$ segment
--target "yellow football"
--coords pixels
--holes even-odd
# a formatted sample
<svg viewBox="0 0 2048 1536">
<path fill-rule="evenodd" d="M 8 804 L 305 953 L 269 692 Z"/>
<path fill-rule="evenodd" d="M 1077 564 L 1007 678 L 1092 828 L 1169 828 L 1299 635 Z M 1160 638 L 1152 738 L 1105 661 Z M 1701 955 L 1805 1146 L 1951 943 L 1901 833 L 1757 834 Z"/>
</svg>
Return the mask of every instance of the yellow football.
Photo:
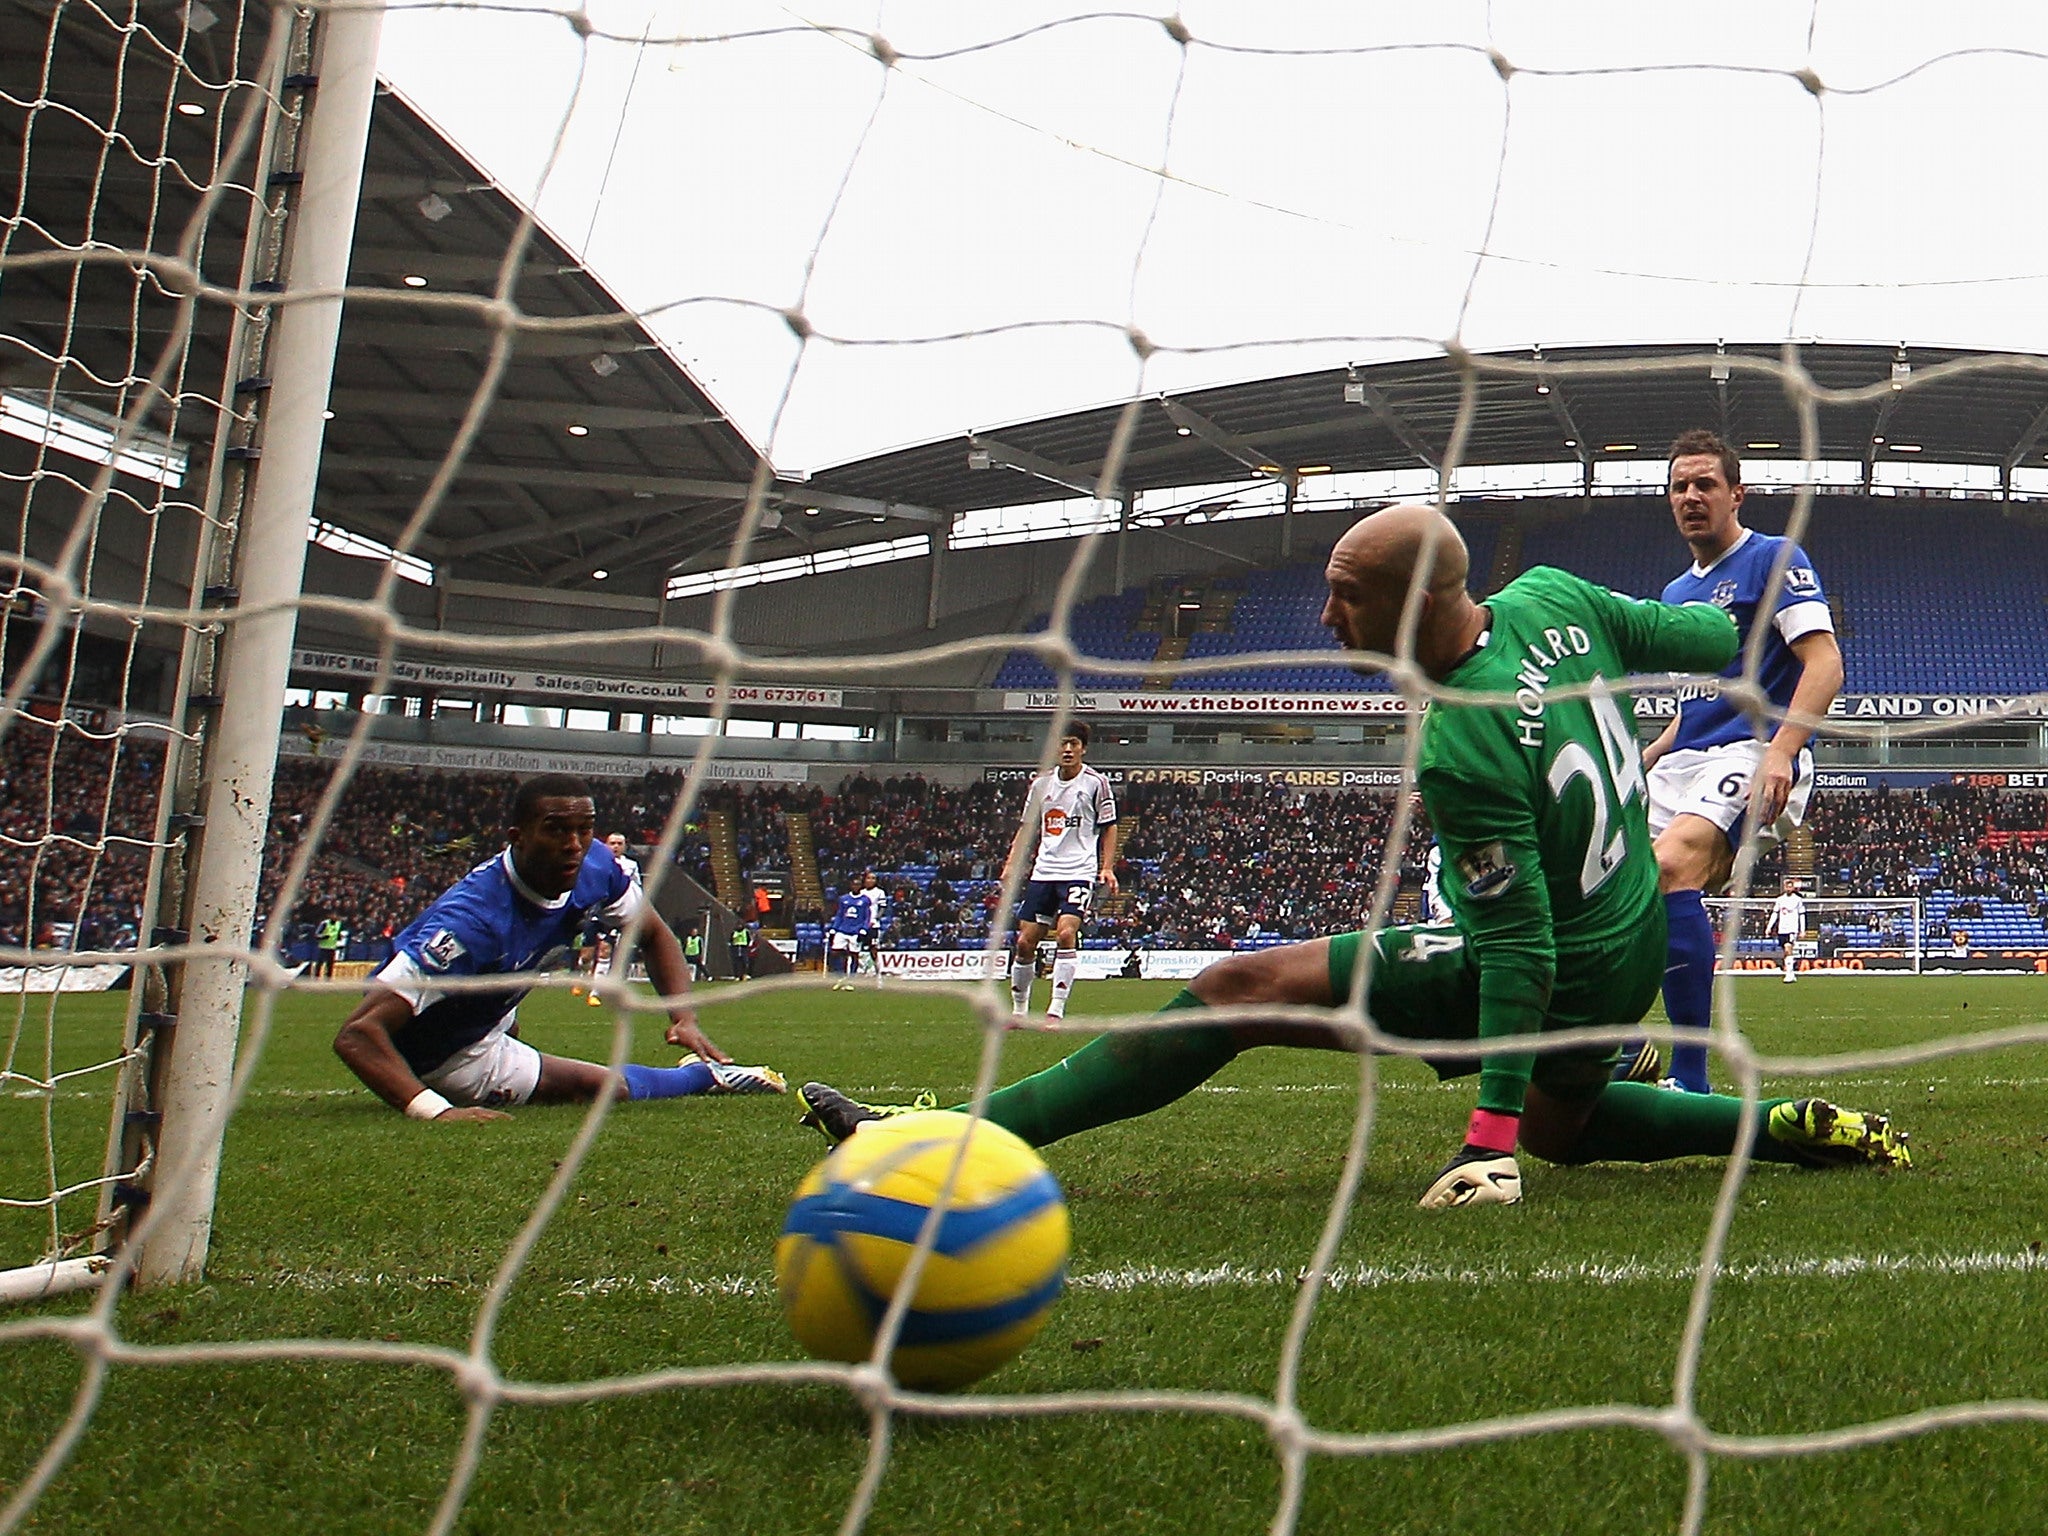
<svg viewBox="0 0 2048 1536">
<path fill-rule="evenodd" d="M 889 1364 L 899 1382 L 923 1390 L 952 1390 L 974 1382 L 1013 1358 L 1041 1328 L 1061 1290 L 1071 1235 L 1061 1187 L 1034 1150 L 1008 1130 L 952 1112 L 927 1111 L 867 1122 L 811 1171 L 798 1188 L 776 1248 L 776 1276 L 786 1319 L 804 1349 L 816 1358 L 856 1362 L 872 1357 L 877 1332 L 923 1225 L 964 1141 L 968 1144 L 932 1251 L 925 1262 Z"/>
</svg>

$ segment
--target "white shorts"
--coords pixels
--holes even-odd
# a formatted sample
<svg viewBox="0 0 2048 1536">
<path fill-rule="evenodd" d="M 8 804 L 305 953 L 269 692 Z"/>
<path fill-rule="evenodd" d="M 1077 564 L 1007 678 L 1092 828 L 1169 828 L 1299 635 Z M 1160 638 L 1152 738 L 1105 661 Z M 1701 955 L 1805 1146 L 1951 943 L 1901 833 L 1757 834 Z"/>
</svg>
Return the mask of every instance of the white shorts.
<svg viewBox="0 0 2048 1536">
<path fill-rule="evenodd" d="M 527 1103 L 536 1088 L 541 1070 L 541 1055 L 536 1049 L 508 1033 L 515 1017 L 509 1013 L 487 1036 L 458 1052 L 420 1080 L 456 1105 L 493 1108 Z"/>
<path fill-rule="evenodd" d="M 853 954 L 861 952 L 863 945 L 863 935 L 844 933 L 833 929 L 828 935 L 831 952 Z"/>
<path fill-rule="evenodd" d="M 1750 739 L 1706 748 L 1667 752 L 1648 772 L 1648 822 L 1653 837 L 1661 834 L 1678 814 L 1694 814 L 1711 822 L 1728 835 L 1731 844 L 1738 842 L 1749 797 L 1751 780 L 1766 751 L 1766 743 Z M 1803 747 L 1794 762 L 1794 779 L 1783 812 L 1774 824 L 1757 829 L 1762 845 L 1767 848 L 1788 837 L 1792 829 L 1801 824 L 1814 786 L 1812 751 Z"/>
</svg>

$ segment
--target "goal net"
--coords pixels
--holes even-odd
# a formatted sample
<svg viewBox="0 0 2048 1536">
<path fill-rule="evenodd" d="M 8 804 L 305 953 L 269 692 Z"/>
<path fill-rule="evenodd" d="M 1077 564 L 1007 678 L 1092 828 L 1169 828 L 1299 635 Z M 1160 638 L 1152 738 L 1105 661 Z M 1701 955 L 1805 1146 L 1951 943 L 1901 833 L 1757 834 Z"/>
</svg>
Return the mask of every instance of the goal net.
<svg viewBox="0 0 2048 1536">
<path fill-rule="evenodd" d="M 1078 1337 L 1043 1391 L 908 1391 L 885 1368 L 905 1296 L 882 1322 L 871 1362 L 795 1360 L 760 1272 L 773 1231 L 730 1231 L 710 1198 L 673 1221 L 703 1247 L 653 1275 L 591 1277 L 548 1293 L 534 1267 L 567 1228 L 629 1220 L 689 1183 L 670 1139 L 624 1177 L 620 1120 L 601 1096 L 562 1145 L 519 1136 L 453 1154 L 478 1193 L 529 1192 L 509 1229 L 438 1230 L 432 1254 L 393 1252 L 329 1186 L 315 1137 L 253 1167 L 300 1214 L 332 1212 L 330 1267 L 244 1272 L 310 1299 L 240 1337 L 207 1330 L 213 1221 L 253 1086 L 283 1046 L 280 1008 L 313 998 L 330 1026 L 360 994 L 361 976 L 309 975 L 290 919 L 327 880 L 375 878 L 362 849 L 435 809 L 363 793 L 376 764 L 472 751 L 482 768 L 523 772 L 503 696 L 550 697 L 653 736 L 651 699 L 713 722 L 618 803 L 646 833 L 647 888 L 658 903 L 715 789 L 786 760 L 781 739 L 744 758 L 741 700 L 840 705 L 858 691 L 876 711 L 913 678 L 953 698 L 1015 650 L 1051 674 L 1011 738 L 1050 769 L 1065 727 L 1135 676 L 1133 715 L 1172 699 L 1174 678 L 1216 679 L 1216 714 L 1292 699 L 1301 671 L 1339 670 L 1303 622 L 1248 632 L 1264 650 L 1204 651 L 1180 614 L 1143 659 L 1104 643 L 1079 610 L 1150 575 L 1125 568 L 1127 539 L 1235 579 L 1273 561 L 1205 543 L 1205 529 L 1267 517 L 1272 552 L 1310 507 L 1345 518 L 1396 500 L 1539 493 L 1591 514 L 1604 497 L 1658 494 L 1675 431 L 1769 419 L 1742 448 L 1804 538 L 1822 491 L 1914 490 L 1917 427 L 1930 392 L 1999 370 L 2012 419 L 1956 490 L 1980 497 L 2046 492 L 2038 356 L 1947 354 L 1870 378 L 1814 365 L 1815 335 L 1942 330 L 1944 293 L 1990 294 L 1994 331 L 2038 279 L 2036 243 L 2002 247 L 1946 205 L 1906 210 L 1895 227 L 1968 228 L 1963 249 L 1871 238 L 1868 188 L 1888 173 L 1897 128 L 1977 136 L 1934 150 L 1946 173 L 2029 139 L 1978 114 L 2041 96 L 2033 76 L 1997 78 L 1929 112 L 1912 94 L 1955 45 L 1940 31 L 1759 13 L 1705 36 L 1598 17 L 1568 33 L 1495 7 L 1165 15 L 833 6 L 268 4 L 7 0 L 0 141 L 19 188 L 0 211 L 0 482 L 8 488 L 7 627 L 0 638 L 0 1349 L 33 1361 L 37 1398 L 0 1472 L 0 1534 L 40 1520 L 81 1464 L 98 1477 L 139 1437 L 121 1392 L 202 1367 L 257 1394 L 384 1372 L 448 1388 L 426 1512 L 390 1497 L 434 1532 L 553 1506 L 496 1481 L 503 1414 L 587 1410 L 599 1451 L 634 1440 L 655 1397 L 745 1419 L 734 1394 L 829 1389 L 864 1436 L 832 1500 L 850 1533 L 882 1508 L 904 1468 L 949 1433 L 1173 1421 L 1232 1433 L 1248 1425 L 1283 1536 L 1311 1506 L 1311 1480 L 1384 1460 L 1470 1466 L 1473 1453 L 1646 1439 L 1678 1466 L 1673 1523 L 1706 1529 L 1718 1487 L 1820 1456 L 2048 1419 L 2038 1397 L 1939 1387 L 1895 1416 L 1890 1401 L 1851 1400 L 1837 1419 L 1763 1430 L 1703 1407 L 1701 1381 L 1729 1349 L 1750 1380 L 1769 1318 L 1721 1311 L 1751 1160 L 1732 1156 L 1677 1267 L 1559 1251 L 1520 1271 L 1474 1258 L 1484 1212 L 1398 1232 L 1393 1256 L 1355 1252 L 1360 1215 L 1415 1203 L 1383 1172 L 1391 1089 L 1375 1051 L 1413 1055 L 1364 1006 L 1370 962 L 1334 1017 L 1358 1050 L 1340 1135 L 1254 1192 L 1314 1204 L 1287 1262 L 1247 1270 L 1230 1253 L 1165 1279 L 1138 1265 L 1086 1276 L 1096 1294 L 1156 1283 L 1269 1288 L 1256 1366 L 1208 1360 L 1169 1385 Z M 1442 1286 L 1445 1315 L 1528 1323 L 1546 1286 L 1677 1285 L 1634 1386 L 1590 1381 L 1560 1406 L 1441 1389 L 1417 1422 L 1322 1420 L 1311 1381 L 1318 1361 L 1404 1380 L 1438 1345 L 1347 1356 L 1379 1336 L 1340 1300 Z M 1785 1093 L 1944 1055 L 2048 1042 L 2025 1020 L 1993 1032 L 1811 1054 L 1772 1053 L 1724 987 L 1713 1044 L 1753 1132 L 1767 1085 Z M 577 1334 L 573 1369 L 549 1375 L 518 1312 L 615 1292 L 717 1320 L 663 1335 L 678 1354 L 641 1359 Z M 1181 398 L 1197 386 L 1287 372 L 1391 447 L 1354 476 L 1294 454 L 1308 396 L 1220 424 Z M 1915 902 L 1809 902 L 1817 962 L 1919 969 L 1924 939 Z M 1391 691 L 1355 714 L 1391 723 L 1402 786 L 1413 786 L 1424 707 L 1448 691 L 1416 655 L 1438 549 L 1417 570 L 1386 667 Z M 995 977 L 933 983 L 959 1009 L 977 1111 L 1034 1048 Z M 1532 331 L 1602 334 L 1639 311 L 1646 335 L 1761 338 L 1651 355 L 1545 356 Z M 286 720 L 295 633 L 335 645 L 351 708 Z M 991 580 L 947 596 L 944 573 L 973 549 L 1037 547 L 1004 568 L 1053 571 L 1039 628 L 1025 588 Z M 825 1001 L 823 978 L 771 978 L 700 999 L 706 1023 Z M 664 1019 L 627 973 L 597 978 L 613 1066 Z M 1363 927 L 1383 928 L 1412 861 L 1416 808 L 1399 794 Z M 956 434 L 877 495 L 808 469 Z M 1872 754 L 1967 722 L 1800 720 Z M 1489 420 L 1539 402 L 1514 484 L 1472 447 Z M 1035 449 L 986 427 L 1119 401 L 1095 424 Z M 918 498 L 952 463 L 1030 486 L 930 507 Z M 1753 841 L 1737 855 L 1741 930 L 1722 924 L 1720 961 L 1739 964 L 1756 939 Z M 1598 685 L 1546 696 L 1594 699 L 1617 784 L 1632 761 L 1618 697 Z M 1273 705 L 1274 750 L 1363 743 Z M 1942 1277 L 2016 1273 L 2031 1259 L 1982 1252 L 1902 1265 Z M 1409 412 L 1371 381 L 1390 360 L 1441 370 Z M 1228 760 L 1245 721 L 1147 739 Z M 655 1526 L 716 1478 L 667 1480 L 633 1508 Z M 1200 442 L 1213 483 L 1147 477 L 1180 443 Z M 1963 51 L 2021 71 L 2038 49 L 2001 33 Z M 1712 210 L 1712 238 L 1673 242 L 1668 200 Z M 1766 730 L 1753 644 L 1728 697 Z M 1185 1013 L 1070 1021 L 1065 1031 L 1169 1029 Z M 1029 866 L 1010 868 L 988 929 L 994 958 Z M 1101 1185 L 1148 1196 L 1170 1159 L 1112 1172 Z M 431 1343 L 365 1294 L 434 1312 Z M 2048 699 L 2013 691 L 1978 714 L 2037 716 Z M 678 1334 L 734 1340 L 731 1359 L 683 1355 Z M 1719 166 L 1754 163 L 1739 219 Z M 378 704 L 406 690 L 418 712 L 380 732 Z M 305 580 L 309 543 L 357 562 Z M 294 1088 L 383 1112 L 351 1083 Z M 924 593 L 884 582 L 887 567 L 925 564 Z M 1608 578 L 1655 592 L 1678 562 Z M 426 1166 L 425 1142 L 395 1149 L 383 1171 Z M 1537 1055 L 1630 1033 L 1545 1036 Z M 1823 218 L 1837 169 L 1862 191 Z M 1849 306 L 1876 292 L 1899 306 L 1867 321 Z M 1504 536 L 1488 563 L 1510 576 L 1523 557 Z M 612 598 L 636 563 L 662 579 Z M 1234 1240 L 1257 1241 L 1260 1217 L 1233 1217 Z"/>
<path fill-rule="evenodd" d="M 27 5 L 11 8 L 0 85 L 7 158 L 20 172 L 0 235 L 0 475 L 9 504 L 0 767 L 6 822 L 0 845 L 0 985 L 8 1016 L 0 1065 L 0 1269 L 0 1293 L 14 1300 L 95 1280 L 156 1165 L 165 1038 L 176 1019 L 174 960 L 183 949 L 205 771 L 226 610 L 236 599 L 238 512 L 262 440 L 253 379 L 271 317 L 233 297 L 280 276 L 262 168 L 283 165 L 295 124 L 284 109 L 287 74 L 306 69 L 308 30 L 257 6 L 217 0 L 126 27 L 97 9 Z M 250 936 L 247 921 L 212 935 L 241 954 Z M 259 839 L 268 778 L 249 784 Z"/>
<path fill-rule="evenodd" d="M 1878 971 L 1921 972 L 1924 937 L 1924 903 L 1918 898 L 1806 897 L 1804 903 L 1806 928 L 1793 940 L 1792 951 L 1802 971 L 1816 973 Z M 1779 969 L 1783 952 L 1777 935 L 1773 933 L 1769 899 L 1755 899 L 1742 903 L 1739 927 L 1733 921 L 1737 904 L 1726 897 L 1705 899 L 1717 939 L 1724 944 L 1734 926 L 1734 969 Z"/>
</svg>

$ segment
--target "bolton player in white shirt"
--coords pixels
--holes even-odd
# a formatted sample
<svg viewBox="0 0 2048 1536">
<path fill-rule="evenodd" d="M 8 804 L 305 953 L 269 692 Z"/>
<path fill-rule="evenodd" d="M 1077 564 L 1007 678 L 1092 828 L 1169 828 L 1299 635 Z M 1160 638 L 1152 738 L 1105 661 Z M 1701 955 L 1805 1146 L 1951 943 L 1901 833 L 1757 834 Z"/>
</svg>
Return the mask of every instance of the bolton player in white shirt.
<svg viewBox="0 0 2048 1536">
<path fill-rule="evenodd" d="M 1080 928 L 1098 882 L 1114 895 L 1119 886 L 1114 872 L 1117 811 L 1109 781 L 1084 762 L 1090 732 L 1085 722 L 1069 725 L 1060 743 L 1056 768 L 1032 780 L 1020 825 L 1000 874 L 1005 881 L 1013 864 L 1037 846 L 1030 879 L 1016 913 L 1020 926 L 1011 966 L 1013 1014 L 1021 1019 L 1028 1011 L 1038 949 L 1050 928 L 1056 939 L 1048 1022 L 1063 1018 L 1077 972 Z"/>
<path fill-rule="evenodd" d="M 881 888 L 874 870 L 864 872 L 862 888 L 855 893 L 866 905 L 866 923 L 859 940 L 862 952 L 867 957 L 876 985 L 881 986 L 880 945 L 884 915 L 888 900 L 886 891 Z"/>
<path fill-rule="evenodd" d="M 1649 819 L 1671 935 L 1663 1000 L 1672 1025 L 1705 1029 L 1710 1022 L 1714 942 L 1702 895 L 1725 888 L 1749 804 L 1756 806 L 1756 828 L 1766 845 L 1784 839 L 1803 819 L 1814 781 L 1809 727 L 1787 719 L 1759 727 L 1716 692 L 1682 699 L 1679 714 L 1642 756 L 1648 768 Z M 1844 681 L 1843 663 L 1822 585 L 1806 553 L 1790 541 L 1745 528 L 1739 518 L 1745 495 L 1739 457 L 1711 431 L 1682 433 L 1668 454 L 1668 498 L 1678 530 L 1694 554 L 1694 564 L 1663 590 L 1665 603 L 1712 602 L 1735 617 L 1745 648 L 1722 676 L 1740 677 L 1753 621 L 1767 619 L 1757 680 L 1776 709 L 1824 717 Z M 1678 1087 L 1708 1093 L 1706 1046 L 1690 1043 L 1674 1047 L 1671 1070 Z M 1773 570 L 1781 564 L 1784 572 L 1770 610 L 1762 607 Z"/>
<path fill-rule="evenodd" d="M 1783 979 L 1787 984 L 1796 981 L 1795 945 L 1803 938 L 1806 927 L 1805 903 L 1794 883 L 1787 881 L 1773 904 L 1770 918 L 1771 930 L 1781 945 L 1784 971 Z"/>
<path fill-rule="evenodd" d="M 1439 924 L 1451 921 L 1449 910 L 1441 891 L 1442 851 L 1426 821 L 1426 812 L 1419 793 L 1411 796 L 1411 814 L 1422 824 L 1418 826 L 1411 823 L 1411 841 L 1423 837 L 1429 838 L 1429 846 L 1424 856 L 1424 874 L 1420 897 L 1422 923 Z"/>
<path fill-rule="evenodd" d="M 619 938 L 619 928 L 595 926 L 579 952 L 579 966 L 586 967 L 589 975 L 608 975 Z M 621 831 L 608 834 L 604 841 L 618 865 L 637 887 L 643 882 L 640 862 L 627 854 L 627 838 Z M 604 1000 L 595 989 L 587 989 L 587 1003 L 593 1007 L 603 1007 Z M 586 989 L 580 986 L 571 990 L 579 994 L 586 993 Z"/>
<path fill-rule="evenodd" d="M 642 869 L 638 860 L 628 855 L 626 851 L 628 844 L 626 836 L 621 832 L 614 832 L 606 837 L 605 842 L 619 866 L 636 882 L 642 881 Z"/>
</svg>

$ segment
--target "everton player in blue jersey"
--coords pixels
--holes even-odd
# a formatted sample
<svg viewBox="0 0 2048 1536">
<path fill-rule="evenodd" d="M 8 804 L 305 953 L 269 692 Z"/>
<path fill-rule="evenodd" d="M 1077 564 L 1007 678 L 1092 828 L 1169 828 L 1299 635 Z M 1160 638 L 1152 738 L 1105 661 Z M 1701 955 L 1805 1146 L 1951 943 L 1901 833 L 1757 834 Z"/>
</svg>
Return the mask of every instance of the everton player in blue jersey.
<svg viewBox="0 0 2048 1536">
<path fill-rule="evenodd" d="M 840 978 L 833 983 L 834 990 L 848 990 L 854 986 L 854 978 L 858 973 L 860 956 L 866 946 L 870 926 L 874 913 L 867 888 L 840 893 L 828 926 L 827 970 Z M 879 980 L 879 962 L 877 957 L 877 975 Z"/>
<path fill-rule="evenodd" d="M 673 1097 L 706 1092 L 782 1093 L 785 1081 L 770 1068 L 738 1066 L 702 1034 L 688 1006 L 672 1006 L 666 1040 L 689 1052 L 674 1069 L 627 1065 L 618 1073 L 601 1064 L 542 1054 L 518 1038 L 516 1010 L 538 973 L 565 965 L 575 936 L 589 921 L 610 929 L 641 918 L 641 951 L 651 980 L 665 997 L 688 992 L 687 967 L 678 941 L 660 917 L 647 908 L 639 880 L 605 845 L 594 843 L 595 809 L 587 784 L 571 775 L 545 774 L 524 782 L 515 797 L 508 846 L 441 895 L 394 939 L 394 951 L 336 1037 L 335 1051 L 363 1083 L 391 1106 L 416 1119 L 471 1120 L 504 1118 L 500 1105 L 588 1102 L 607 1090 L 632 1099 Z M 503 988 L 450 990 L 447 980 L 504 976 Z"/>
<path fill-rule="evenodd" d="M 1683 698 L 1679 714 L 1642 756 L 1648 768 L 1649 816 L 1670 934 L 1663 997 L 1672 1024 L 1705 1028 L 1710 1022 L 1714 940 L 1701 895 L 1726 886 L 1748 805 L 1755 802 L 1757 832 L 1767 845 L 1783 839 L 1802 821 L 1814 782 L 1809 727 L 1789 719 L 1758 728 L 1718 692 Z M 1694 429 L 1675 440 L 1668 457 L 1669 500 L 1679 532 L 1692 550 L 1695 563 L 1662 591 L 1665 603 L 1710 602 L 1734 615 L 1745 647 L 1723 676 L 1740 677 L 1753 624 L 1766 624 L 1758 680 L 1773 706 L 1811 717 L 1824 716 L 1845 680 L 1843 664 L 1821 582 L 1805 552 L 1789 541 L 1744 528 L 1739 517 L 1745 496 L 1739 457 L 1714 433 Z M 1675 1046 L 1671 1068 L 1677 1087 L 1708 1093 L 1706 1047 Z M 1775 567 L 1784 573 L 1769 610 L 1762 605 Z"/>
</svg>

